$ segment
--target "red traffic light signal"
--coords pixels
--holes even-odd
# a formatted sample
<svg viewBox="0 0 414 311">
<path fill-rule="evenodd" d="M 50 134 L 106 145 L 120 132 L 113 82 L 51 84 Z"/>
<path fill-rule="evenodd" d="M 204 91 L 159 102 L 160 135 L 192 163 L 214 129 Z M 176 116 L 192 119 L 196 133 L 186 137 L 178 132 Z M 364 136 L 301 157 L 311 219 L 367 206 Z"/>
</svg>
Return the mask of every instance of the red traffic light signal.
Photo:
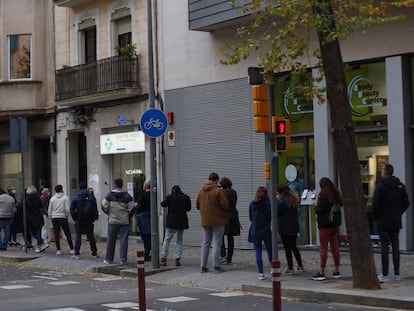
<svg viewBox="0 0 414 311">
<path fill-rule="evenodd" d="M 275 151 L 278 152 L 285 152 L 289 150 L 291 145 L 290 134 L 290 122 L 288 119 L 281 117 L 274 116 L 273 118 L 272 116 L 272 130 L 275 134 Z"/>
</svg>

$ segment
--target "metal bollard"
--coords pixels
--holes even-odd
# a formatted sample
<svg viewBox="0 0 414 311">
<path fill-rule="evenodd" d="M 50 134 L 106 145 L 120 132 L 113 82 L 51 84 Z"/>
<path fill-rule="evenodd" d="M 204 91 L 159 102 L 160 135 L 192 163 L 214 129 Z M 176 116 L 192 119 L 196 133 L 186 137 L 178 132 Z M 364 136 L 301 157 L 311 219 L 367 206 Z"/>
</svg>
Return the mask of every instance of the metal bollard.
<svg viewBox="0 0 414 311">
<path fill-rule="evenodd" d="M 144 251 L 137 251 L 137 269 L 138 289 L 139 309 L 141 311 L 146 311 L 146 301 L 145 284 L 145 280 Z"/>
<path fill-rule="evenodd" d="M 272 260 L 272 270 L 271 268 L 272 275 L 272 286 L 273 306 L 273 311 L 281 311 L 281 268 L 280 261 L 276 260 Z"/>
</svg>

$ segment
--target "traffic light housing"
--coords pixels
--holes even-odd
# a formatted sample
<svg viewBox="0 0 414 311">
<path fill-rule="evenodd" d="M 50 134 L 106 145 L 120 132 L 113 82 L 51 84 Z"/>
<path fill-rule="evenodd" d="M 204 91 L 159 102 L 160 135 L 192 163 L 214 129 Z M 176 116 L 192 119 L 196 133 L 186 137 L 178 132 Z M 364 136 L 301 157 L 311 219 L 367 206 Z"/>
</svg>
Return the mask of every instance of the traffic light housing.
<svg viewBox="0 0 414 311">
<path fill-rule="evenodd" d="M 258 85 L 253 85 L 252 88 L 253 105 L 254 119 L 254 129 L 257 134 L 261 132 L 266 133 L 270 133 L 270 122 L 269 103 L 268 86 L 263 84 Z"/>
<path fill-rule="evenodd" d="M 273 116 L 272 119 L 272 131 L 275 135 L 275 151 L 279 153 L 281 152 L 285 152 L 289 150 L 291 145 L 290 130 L 290 122 L 288 119 L 281 117 Z"/>
</svg>

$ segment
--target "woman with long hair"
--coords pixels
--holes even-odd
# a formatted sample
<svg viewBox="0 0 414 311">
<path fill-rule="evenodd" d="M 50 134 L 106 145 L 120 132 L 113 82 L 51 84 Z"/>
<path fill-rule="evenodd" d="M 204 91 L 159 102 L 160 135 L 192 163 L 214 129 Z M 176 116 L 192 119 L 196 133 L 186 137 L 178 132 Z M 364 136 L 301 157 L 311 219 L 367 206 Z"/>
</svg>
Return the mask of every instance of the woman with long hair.
<svg viewBox="0 0 414 311">
<path fill-rule="evenodd" d="M 272 247 L 271 224 L 271 205 L 267 190 L 265 187 L 258 187 L 255 195 L 255 199 L 250 203 L 249 210 L 249 216 L 251 223 L 248 236 L 248 241 L 254 244 L 257 265 L 259 274 L 258 278 L 264 281 L 265 277 L 263 270 L 262 249 L 262 242 L 264 242 L 266 249 L 269 261 L 270 264 L 272 260 Z"/>
<path fill-rule="evenodd" d="M 341 195 L 335 184 L 327 177 L 322 177 L 319 182 L 320 190 L 315 211 L 317 218 L 320 246 L 320 271 L 315 274 L 312 278 L 313 280 L 320 281 L 325 280 L 325 269 L 327 260 L 328 244 L 330 245 L 335 267 L 331 277 L 338 278 L 342 277 L 339 271 L 340 262 L 339 241 L 339 225 L 332 225 L 329 220 L 329 216 L 331 209 L 334 204 L 342 205 Z"/>
<path fill-rule="evenodd" d="M 299 228 L 298 211 L 299 201 L 298 197 L 294 191 L 290 189 L 288 185 L 284 184 L 279 184 L 277 187 L 278 207 L 277 212 L 279 233 L 284 247 L 288 266 L 284 272 L 286 274 L 291 274 L 294 272 L 293 267 L 293 263 L 292 252 L 297 262 L 297 272 L 304 272 L 301 256 L 296 244 L 297 236 L 299 232 Z"/>
</svg>

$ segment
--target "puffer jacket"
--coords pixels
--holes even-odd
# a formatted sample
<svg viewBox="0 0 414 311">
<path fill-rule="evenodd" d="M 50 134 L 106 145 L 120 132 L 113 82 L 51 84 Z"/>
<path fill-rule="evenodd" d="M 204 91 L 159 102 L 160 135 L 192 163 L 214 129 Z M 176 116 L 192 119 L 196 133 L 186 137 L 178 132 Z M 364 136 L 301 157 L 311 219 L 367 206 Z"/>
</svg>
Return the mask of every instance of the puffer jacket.
<svg viewBox="0 0 414 311">
<path fill-rule="evenodd" d="M 8 194 L 5 193 L 0 195 L 0 218 L 6 218 L 4 219 L 12 218 L 14 215 L 16 211 L 15 201 L 13 197 Z"/>
<path fill-rule="evenodd" d="M 124 191 L 121 189 L 114 189 L 107 194 L 102 202 L 102 209 L 104 213 L 108 215 L 108 223 L 116 225 L 128 225 L 134 209 L 134 204 L 133 199 L 129 193 Z"/>
<path fill-rule="evenodd" d="M 208 180 L 203 186 L 199 192 L 196 201 L 196 208 L 200 210 L 200 220 L 201 226 L 210 226 L 225 225 L 227 222 L 227 216 L 226 211 L 229 206 L 228 202 L 223 190 L 217 186 L 215 182 Z"/>
<path fill-rule="evenodd" d="M 63 193 L 57 193 L 50 199 L 49 204 L 48 211 L 48 215 L 50 219 L 57 218 L 68 218 L 70 213 L 70 202 L 68 197 Z"/>
</svg>

